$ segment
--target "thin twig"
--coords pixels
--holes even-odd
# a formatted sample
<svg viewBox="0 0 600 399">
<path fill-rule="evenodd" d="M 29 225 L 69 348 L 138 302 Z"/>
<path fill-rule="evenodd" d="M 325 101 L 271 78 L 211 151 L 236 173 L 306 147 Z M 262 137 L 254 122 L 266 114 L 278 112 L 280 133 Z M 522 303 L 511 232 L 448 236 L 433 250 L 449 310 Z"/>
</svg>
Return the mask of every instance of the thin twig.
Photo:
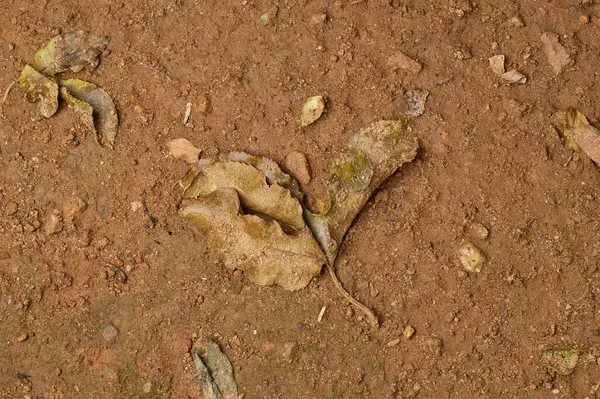
<svg viewBox="0 0 600 399">
<path fill-rule="evenodd" d="M 9 94 L 13 87 L 16 83 L 16 81 L 13 81 L 7 88 L 5 91 L 2 101 L 2 103 L 5 103 L 9 95 Z"/>
<path fill-rule="evenodd" d="M 379 327 L 379 321 L 376 315 L 367 307 L 354 298 L 342 285 L 336 275 L 334 268 L 335 260 L 333 264 L 327 264 L 327 268 L 335 286 L 346 299 L 364 313 L 367 317 L 371 325 L 376 328 Z"/>
</svg>

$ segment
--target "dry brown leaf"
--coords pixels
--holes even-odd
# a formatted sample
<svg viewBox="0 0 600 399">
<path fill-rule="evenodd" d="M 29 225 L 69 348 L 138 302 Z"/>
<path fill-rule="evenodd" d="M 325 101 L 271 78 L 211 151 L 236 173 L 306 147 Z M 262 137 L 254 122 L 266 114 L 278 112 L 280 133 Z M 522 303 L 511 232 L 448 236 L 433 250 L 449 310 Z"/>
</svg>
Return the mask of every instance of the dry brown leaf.
<svg viewBox="0 0 600 399">
<path fill-rule="evenodd" d="M 233 368 L 229 359 L 221 350 L 216 342 L 209 340 L 198 339 L 195 343 L 190 351 L 195 364 L 203 392 L 203 399 L 239 399 L 237 385 L 233 375 Z"/>
<path fill-rule="evenodd" d="M 71 95 L 65 87 L 60 87 L 60 96 L 66 104 L 78 114 L 83 125 L 87 127 L 91 132 L 96 133 L 93 116 L 93 109 L 91 105 L 83 101 L 77 99 Z"/>
<path fill-rule="evenodd" d="M 201 150 L 195 146 L 188 140 L 184 138 L 180 138 L 169 141 L 167 145 L 170 154 L 175 158 L 182 160 L 190 164 L 194 164 L 198 162 Z"/>
<path fill-rule="evenodd" d="M 571 61 L 569 54 L 565 48 L 559 43 L 558 36 L 556 33 L 548 32 L 543 32 L 540 38 L 542 45 L 542 49 L 546 56 L 555 76 L 559 75 L 562 72 L 563 68 L 569 65 Z"/>
<path fill-rule="evenodd" d="M 235 189 L 239 194 L 241 203 L 244 209 L 260 214 L 266 215 L 296 230 L 301 230 L 306 226 L 302 216 L 303 210 L 298 200 L 292 197 L 290 191 L 276 183 L 272 184 L 268 183 L 264 174 L 252 165 L 238 162 L 217 162 L 202 168 L 184 193 L 184 198 L 195 198 L 208 195 L 220 188 L 227 187 Z"/>
<path fill-rule="evenodd" d="M 197 228 L 207 234 L 213 247 L 217 249 L 224 264 L 227 268 L 244 270 L 246 276 L 252 281 L 265 286 L 278 285 L 285 289 L 294 291 L 306 287 L 314 276 L 319 275 L 326 260 L 324 254 L 307 226 L 297 231 L 287 234 L 276 220 L 250 214 L 244 214 L 238 193 L 234 188 L 219 188 L 214 191 L 197 199 L 186 201 L 180 213 L 193 221 Z"/>
<path fill-rule="evenodd" d="M 98 56 L 105 50 L 108 45 L 109 41 L 107 37 L 102 37 L 94 36 L 82 31 L 78 31 L 56 36 L 50 41 L 46 47 L 40 50 L 35 54 L 34 63 L 34 68 L 43 74 L 53 76 L 58 73 L 68 71 L 79 72 L 88 65 L 94 67 L 98 65 Z"/>
<path fill-rule="evenodd" d="M 118 129 L 118 115 L 116 107 L 110 95 L 103 89 L 94 84 L 77 79 L 68 79 L 64 80 L 59 80 L 59 85 L 67 89 L 69 94 L 73 97 L 79 100 L 88 103 L 93 109 L 93 113 L 97 141 L 102 145 L 109 148 L 113 148 Z"/>
<path fill-rule="evenodd" d="M 565 142 L 565 146 L 570 149 L 576 150 L 580 150 L 587 154 L 594 162 L 600 164 L 600 131 L 591 125 L 585 116 L 577 110 L 570 108 L 562 114 L 566 129 L 564 130 Z"/>
<path fill-rule="evenodd" d="M 58 109 L 58 95 L 59 89 L 57 83 L 53 80 L 41 74 L 29 65 L 25 65 L 20 77 L 20 86 L 26 91 L 25 96 L 26 100 L 31 104 L 31 109 L 34 120 L 39 120 L 50 117 L 56 113 Z"/>
</svg>

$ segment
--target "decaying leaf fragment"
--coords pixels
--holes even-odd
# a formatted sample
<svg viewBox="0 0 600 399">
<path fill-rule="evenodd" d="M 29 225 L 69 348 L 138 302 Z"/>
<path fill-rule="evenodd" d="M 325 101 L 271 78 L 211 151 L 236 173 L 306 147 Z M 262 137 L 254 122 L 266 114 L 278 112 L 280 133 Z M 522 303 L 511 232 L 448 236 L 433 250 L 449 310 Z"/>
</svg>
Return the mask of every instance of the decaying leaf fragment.
<svg viewBox="0 0 600 399">
<path fill-rule="evenodd" d="M 407 120 L 398 120 L 396 121 L 379 121 L 351 136 L 348 142 L 346 150 L 334 158 L 330 170 L 329 194 L 330 200 L 330 207 L 324 214 L 316 215 L 305 209 L 305 219 L 325 252 L 330 264 L 334 262 L 345 234 L 355 217 L 360 211 L 376 188 L 402 165 L 413 160 L 419 147 L 417 137 L 407 129 Z"/>
<path fill-rule="evenodd" d="M 88 103 L 93 109 L 93 113 L 96 136 L 99 143 L 104 146 L 112 149 L 113 147 L 118 127 L 118 116 L 116 107 L 110 95 L 103 89 L 91 83 L 76 79 L 68 79 L 66 80 L 59 80 L 59 85 L 67 90 L 70 95 L 78 100 Z"/>
<path fill-rule="evenodd" d="M 314 96 L 307 99 L 304 104 L 302 108 L 301 117 L 301 126 L 305 127 L 313 123 L 320 118 L 324 111 L 325 107 L 325 99 L 321 96 Z"/>
<path fill-rule="evenodd" d="M 591 125 L 589 123 L 585 115 L 574 109 L 570 108 L 562 114 L 565 126 L 564 136 L 565 138 L 565 146 L 569 149 L 582 151 L 586 154 L 595 162 L 600 164 L 600 131 Z"/>
<path fill-rule="evenodd" d="M 96 133 L 93 116 L 93 109 L 91 105 L 72 96 L 69 92 L 65 87 L 60 87 L 60 96 L 66 104 L 78 114 L 83 125 L 87 127 L 91 132 Z"/>
<path fill-rule="evenodd" d="M 504 83 L 511 84 L 517 83 L 522 84 L 526 83 L 527 79 L 525 75 L 524 75 L 516 69 L 512 69 L 508 71 L 505 71 L 505 55 L 496 55 L 489 58 L 488 60 L 490 67 L 494 73 L 501 78 Z"/>
<path fill-rule="evenodd" d="M 236 381 L 233 376 L 233 368 L 228 358 L 220 349 L 218 344 L 211 340 L 198 340 L 190 351 L 195 364 L 197 373 L 199 377 L 203 392 L 204 399 L 239 399 Z"/>
<path fill-rule="evenodd" d="M 558 36 L 556 33 L 548 32 L 543 32 L 540 38 L 542 45 L 542 49 L 546 56 L 555 76 L 559 75 L 565 67 L 569 65 L 571 61 L 569 54 L 565 48 L 559 43 Z"/>
<path fill-rule="evenodd" d="M 188 140 L 184 138 L 180 138 L 169 141 L 167 145 L 170 154 L 175 158 L 183 160 L 188 163 L 193 164 L 198 162 L 201 150 L 195 146 Z"/>
<path fill-rule="evenodd" d="M 279 222 L 268 215 L 245 214 L 240 201 L 240 197 L 235 189 L 227 187 L 217 189 L 194 200 L 185 201 L 181 214 L 193 221 L 197 228 L 207 234 L 212 244 L 219 252 L 226 267 L 233 269 L 242 269 L 250 280 L 265 286 L 278 285 L 285 289 L 293 291 L 306 287 L 312 278 L 320 273 L 325 260 L 322 250 L 314 239 L 309 228 L 305 227 L 297 231 L 287 233 Z"/>
<path fill-rule="evenodd" d="M 303 229 L 305 224 L 302 214 L 302 207 L 297 199 L 293 198 L 289 190 L 276 183 L 269 184 L 264 174 L 254 166 L 244 163 L 227 161 L 213 163 L 202 168 L 188 188 L 184 191 L 184 198 L 196 198 L 207 195 L 223 187 L 233 188 L 238 194 L 243 207 L 259 214 L 268 215 L 282 223 L 287 227 L 297 230 Z"/>
<path fill-rule="evenodd" d="M 108 45 L 109 41 L 107 37 L 100 37 L 91 35 L 83 31 L 78 31 L 59 35 L 51 39 L 47 46 L 36 53 L 34 59 L 34 68 L 43 74 L 53 76 L 58 73 L 68 71 L 79 72 L 88 65 L 94 67 L 98 66 L 98 56 L 105 50 Z"/>
<path fill-rule="evenodd" d="M 58 108 L 58 86 L 56 82 L 38 72 L 30 66 L 26 65 L 23 70 L 20 77 L 20 85 L 26 92 L 25 96 L 27 101 L 31 104 L 31 108 L 34 120 L 39 120 L 43 118 L 49 118 L 57 112 Z"/>
<path fill-rule="evenodd" d="M 545 350 L 542 354 L 542 361 L 549 370 L 561 375 L 571 375 L 576 366 L 579 356 L 584 352 L 578 348 L 574 350 Z"/>
</svg>

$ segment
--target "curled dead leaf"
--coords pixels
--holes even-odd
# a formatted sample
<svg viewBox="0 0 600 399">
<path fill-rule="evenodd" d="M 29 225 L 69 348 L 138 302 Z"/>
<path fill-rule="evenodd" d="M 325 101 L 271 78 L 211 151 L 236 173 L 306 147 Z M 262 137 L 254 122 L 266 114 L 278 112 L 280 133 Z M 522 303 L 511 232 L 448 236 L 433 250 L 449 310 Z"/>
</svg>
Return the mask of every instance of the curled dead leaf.
<svg viewBox="0 0 600 399">
<path fill-rule="evenodd" d="M 94 122 L 97 140 L 102 145 L 112 149 L 117 134 L 118 124 L 118 116 L 116 107 L 110 95 L 103 89 L 94 84 L 77 79 L 69 79 L 65 80 L 59 80 L 59 85 L 65 88 L 71 96 L 78 100 L 88 103 L 93 109 Z"/>
<path fill-rule="evenodd" d="M 325 213 L 316 215 L 305 209 L 305 219 L 325 252 L 330 264 L 333 264 L 347 230 L 355 218 L 376 188 L 402 165 L 413 160 L 419 147 L 418 141 L 415 135 L 407 129 L 407 121 L 402 119 L 397 121 L 379 121 L 351 136 L 348 142 L 346 151 L 334 158 L 330 171 L 329 193 L 330 201 L 330 207 Z"/>
<path fill-rule="evenodd" d="M 203 399 L 239 399 L 237 385 L 233 375 L 233 368 L 229 359 L 221 350 L 216 342 L 209 340 L 200 340 L 196 341 L 190 351 L 198 374 L 203 392 Z"/>
<path fill-rule="evenodd" d="M 196 198 L 208 195 L 220 188 L 234 188 L 239 195 L 242 206 L 247 210 L 259 214 L 266 215 L 298 231 L 306 226 L 302 214 L 302 207 L 297 199 L 293 198 L 289 190 L 276 183 L 269 184 L 264 174 L 252 165 L 238 162 L 217 162 L 204 167 L 197 175 L 184 194 L 184 198 Z"/>
<path fill-rule="evenodd" d="M 34 57 L 34 68 L 43 74 L 53 76 L 58 73 L 68 71 L 78 72 L 87 66 L 97 67 L 98 63 L 98 57 L 106 48 L 109 42 L 108 38 L 91 35 L 83 31 L 78 31 L 59 35 L 51 39 L 47 46 L 37 52 Z"/>
<path fill-rule="evenodd" d="M 87 127 L 91 132 L 96 133 L 93 116 L 93 109 L 91 105 L 72 96 L 65 87 L 60 87 L 60 96 L 66 104 L 78 114 L 83 125 Z"/>
<path fill-rule="evenodd" d="M 321 117 L 324 111 L 325 107 L 325 99 L 321 96 L 314 96 L 307 99 L 304 104 L 302 108 L 301 117 L 301 126 L 305 127 L 313 123 Z"/>
<path fill-rule="evenodd" d="M 212 244 L 219 252 L 226 267 L 233 269 L 241 269 L 250 280 L 265 286 L 278 285 L 285 289 L 294 291 L 306 287 L 314 276 L 320 274 L 325 258 L 321 249 L 306 226 L 298 231 L 287 233 L 278 221 L 262 216 L 244 213 L 237 190 L 230 188 L 217 188 L 215 191 L 184 203 L 181 214 L 193 221 L 197 228 L 207 234 Z"/>
<path fill-rule="evenodd" d="M 58 86 L 56 82 L 40 73 L 30 66 L 26 65 L 23 70 L 20 77 L 20 85 L 25 91 L 25 98 L 31 105 L 31 109 L 34 121 L 50 117 L 56 113 L 58 109 Z"/>
<path fill-rule="evenodd" d="M 190 141 L 184 138 L 180 138 L 169 141 L 167 145 L 170 154 L 175 158 L 182 160 L 190 164 L 194 164 L 197 163 L 202 150 L 193 145 Z"/>
</svg>

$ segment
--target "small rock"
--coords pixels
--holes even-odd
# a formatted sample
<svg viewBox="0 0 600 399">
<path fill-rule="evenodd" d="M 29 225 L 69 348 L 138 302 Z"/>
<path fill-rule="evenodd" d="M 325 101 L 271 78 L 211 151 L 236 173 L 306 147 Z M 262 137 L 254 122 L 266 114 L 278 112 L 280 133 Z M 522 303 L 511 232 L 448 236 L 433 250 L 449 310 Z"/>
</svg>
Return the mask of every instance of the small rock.
<svg viewBox="0 0 600 399">
<path fill-rule="evenodd" d="M 413 89 L 415 90 L 410 90 L 405 93 L 405 99 L 408 103 L 409 109 L 406 113 L 406 115 L 414 117 L 421 116 L 425 111 L 425 106 L 429 91 L 425 89 Z"/>
<path fill-rule="evenodd" d="M 199 99 L 198 108 L 200 112 L 205 114 L 209 113 L 210 109 L 211 103 L 210 99 L 207 94 L 202 94 Z"/>
<path fill-rule="evenodd" d="M 468 229 L 468 233 L 475 238 L 483 240 L 483 239 L 487 239 L 489 235 L 489 231 L 488 230 L 483 224 L 479 223 L 474 223 L 470 225 Z"/>
<path fill-rule="evenodd" d="M 421 63 L 409 57 L 401 52 L 399 51 L 387 59 L 387 66 L 395 70 L 396 69 L 402 69 L 417 75 L 421 71 L 422 67 Z"/>
<path fill-rule="evenodd" d="M 285 165 L 290 174 L 302 184 L 308 184 L 311 179 L 311 173 L 309 165 L 305 155 L 301 152 L 297 151 L 293 151 L 286 156 L 285 161 Z"/>
<path fill-rule="evenodd" d="M 11 216 L 17 213 L 18 209 L 18 204 L 15 202 L 9 202 L 6 206 L 5 211 L 6 215 Z"/>
<path fill-rule="evenodd" d="M 472 273 L 475 272 L 477 273 L 480 272 L 486 260 L 485 255 L 475 246 L 471 243 L 467 243 L 460 248 L 458 252 L 460 262 L 465 270 Z"/>
<path fill-rule="evenodd" d="M 109 239 L 103 236 L 99 236 L 95 238 L 93 244 L 95 249 L 99 250 L 103 250 L 109 243 Z"/>
<path fill-rule="evenodd" d="M 496 56 L 489 57 L 488 60 L 490 67 L 492 70 L 496 75 L 501 76 L 505 73 L 505 56 L 503 55 L 494 55 Z"/>
<path fill-rule="evenodd" d="M 103 328 L 102 332 L 102 336 L 105 342 L 109 343 L 110 344 L 114 343 L 117 338 L 119 334 L 119 332 L 117 328 L 111 324 L 109 324 Z"/>
<path fill-rule="evenodd" d="M 22 334 L 17 337 L 17 341 L 19 342 L 23 342 L 27 340 L 29 336 L 28 335 L 27 333 L 24 333 Z"/>
<path fill-rule="evenodd" d="M 389 342 L 384 346 L 388 347 L 392 347 L 398 345 L 400 343 L 400 339 L 398 338 L 396 339 L 395 339 Z"/>
<path fill-rule="evenodd" d="M 412 388 L 414 392 L 417 392 L 421 390 L 421 387 L 419 383 L 414 383 L 416 384 L 413 384 Z"/>
<path fill-rule="evenodd" d="M 509 22 L 513 27 L 518 28 L 524 27 L 525 25 L 521 17 L 519 16 L 515 16 L 511 18 Z"/>
<path fill-rule="evenodd" d="M 63 224 L 61 215 L 59 211 L 55 209 L 51 215 L 49 216 L 44 224 L 44 230 L 47 235 L 52 235 L 60 232 L 63 228 Z"/>
<path fill-rule="evenodd" d="M 131 203 L 130 206 L 131 211 L 134 212 L 134 213 L 143 208 L 143 203 L 140 201 L 135 201 Z"/>
<path fill-rule="evenodd" d="M 60 376 L 62 373 L 62 369 L 59 367 L 57 367 L 54 372 L 55 376 Z"/>
<path fill-rule="evenodd" d="M 304 104 L 302 108 L 300 118 L 301 126 L 305 127 L 313 123 L 321 117 L 325 109 L 325 98 L 322 96 L 314 96 L 307 99 Z"/>
<path fill-rule="evenodd" d="M 288 342 L 283 344 L 281 353 L 284 360 L 288 362 L 292 362 L 297 346 L 294 342 Z"/>
<path fill-rule="evenodd" d="M 8 51 L 14 51 L 16 47 L 14 43 L 9 43 L 8 46 Z"/>
<path fill-rule="evenodd" d="M 465 45 L 461 45 L 459 49 L 457 49 L 454 53 L 454 57 L 459 60 L 466 60 L 472 58 L 472 53 L 469 47 Z"/>
<path fill-rule="evenodd" d="M 148 381 L 143 385 L 143 391 L 145 394 L 149 394 L 151 392 L 152 388 L 152 382 Z"/>
<path fill-rule="evenodd" d="M 590 17 L 586 15 L 581 15 L 579 18 L 579 20 L 580 24 L 584 25 L 589 23 L 590 19 Z"/>
<path fill-rule="evenodd" d="M 265 352 L 269 352 L 275 349 L 276 348 L 276 344 L 274 342 L 268 341 L 263 343 L 263 349 Z"/>
<path fill-rule="evenodd" d="M 74 197 L 69 199 L 66 203 L 63 208 L 65 217 L 67 220 L 71 220 L 80 213 L 84 211 L 87 207 L 87 203 L 82 199 L 78 197 Z"/>
<path fill-rule="evenodd" d="M 310 19 L 311 26 L 312 25 L 318 25 L 322 24 L 326 21 L 327 17 L 328 16 L 324 13 L 316 13 L 318 14 L 313 14 Z"/>
<path fill-rule="evenodd" d="M 415 329 L 410 325 L 407 325 L 403 332 L 403 336 L 407 339 L 411 339 L 415 333 Z"/>
</svg>

